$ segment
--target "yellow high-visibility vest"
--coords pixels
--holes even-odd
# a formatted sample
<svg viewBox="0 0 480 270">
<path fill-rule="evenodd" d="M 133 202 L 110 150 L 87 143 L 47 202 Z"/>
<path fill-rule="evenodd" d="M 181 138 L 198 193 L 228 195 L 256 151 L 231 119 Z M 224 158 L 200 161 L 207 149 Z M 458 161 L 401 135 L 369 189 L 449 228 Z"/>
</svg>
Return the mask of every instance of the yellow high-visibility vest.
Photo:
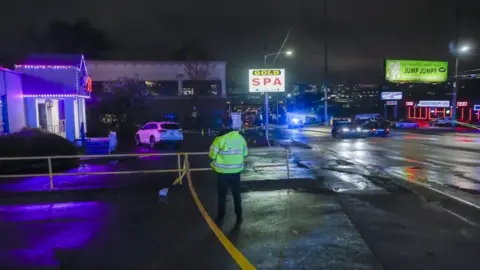
<svg viewBox="0 0 480 270">
<path fill-rule="evenodd" d="M 224 135 L 217 137 L 212 144 L 210 148 L 209 157 L 212 159 L 211 166 L 215 172 L 224 174 L 228 174 L 239 173 L 243 171 L 244 167 L 244 158 L 248 156 L 248 151 L 247 144 L 245 140 L 241 134 L 237 131 L 232 131 Z"/>
</svg>

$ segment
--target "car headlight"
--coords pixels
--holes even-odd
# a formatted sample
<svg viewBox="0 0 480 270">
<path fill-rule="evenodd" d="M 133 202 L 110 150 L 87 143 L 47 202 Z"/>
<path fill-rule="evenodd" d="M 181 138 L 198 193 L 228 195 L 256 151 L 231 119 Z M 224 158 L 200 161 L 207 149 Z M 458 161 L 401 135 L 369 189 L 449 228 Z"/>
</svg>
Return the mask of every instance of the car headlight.
<svg viewBox="0 0 480 270">
<path fill-rule="evenodd" d="M 343 128 L 342 131 L 344 132 L 348 132 L 350 130 L 347 128 Z"/>
<path fill-rule="evenodd" d="M 299 123 L 299 119 L 297 118 L 293 118 L 292 121 L 293 124 L 298 124 Z"/>
<path fill-rule="evenodd" d="M 356 130 L 357 132 L 361 132 L 363 130 L 359 127 L 357 127 Z"/>
</svg>

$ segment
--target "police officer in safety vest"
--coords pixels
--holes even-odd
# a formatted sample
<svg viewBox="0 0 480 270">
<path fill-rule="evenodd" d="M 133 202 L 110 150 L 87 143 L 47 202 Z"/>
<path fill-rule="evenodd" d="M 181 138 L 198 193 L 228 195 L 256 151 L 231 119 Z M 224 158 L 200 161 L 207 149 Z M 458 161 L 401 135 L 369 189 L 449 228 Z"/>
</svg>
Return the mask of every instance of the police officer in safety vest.
<svg viewBox="0 0 480 270">
<path fill-rule="evenodd" d="M 223 120 L 223 126 L 224 130 L 216 137 L 210 148 L 209 157 L 212 159 L 211 166 L 217 175 L 218 199 L 218 214 L 216 220 L 217 224 L 221 224 L 225 216 L 226 196 L 229 186 L 231 189 L 236 217 L 236 224 L 239 225 L 242 221 L 242 210 L 240 186 L 240 175 L 244 168 L 244 159 L 248 154 L 248 150 L 246 142 L 242 135 L 237 131 L 232 129 L 232 122 L 231 118 Z"/>
</svg>

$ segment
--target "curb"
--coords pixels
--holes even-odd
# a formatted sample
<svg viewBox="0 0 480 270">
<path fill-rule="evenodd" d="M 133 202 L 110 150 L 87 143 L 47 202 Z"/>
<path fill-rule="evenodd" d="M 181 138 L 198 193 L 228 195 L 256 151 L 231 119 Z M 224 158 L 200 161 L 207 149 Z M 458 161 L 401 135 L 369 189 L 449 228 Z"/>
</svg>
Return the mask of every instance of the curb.
<svg viewBox="0 0 480 270">
<path fill-rule="evenodd" d="M 261 180 L 241 181 L 241 188 L 247 192 L 254 191 L 263 191 L 286 190 L 295 190 L 308 192 L 315 193 L 332 193 L 333 191 L 324 187 L 318 186 L 317 181 L 320 179 L 302 178 L 292 178 L 290 179 L 266 180 Z"/>
<path fill-rule="evenodd" d="M 149 186 L 145 187 L 107 187 L 93 188 L 56 190 L 16 192 L 0 192 L 0 204 L 9 204 L 9 201 L 14 204 L 23 203 L 61 202 L 97 200 L 102 197 L 117 196 L 122 194 L 149 193 L 158 197 L 158 190 L 162 188 L 168 188 L 172 190 L 176 190 L 188 187 L 184 184 L 183 186 L 175 185 L 174 186 L 156 187 Z M 286 190 L 290 189 L 315 193 L 331 193 L 332 191 L 328 189 L 317 186 L 316 179 L 304 178 L 296 178 L 294 179 L 262 180 L 241 181 L 241 187 L 243 192 L 260 191 L 265 191 Z"/>
<path fill-rule="evenodd" d="M 312 149 L 312 148 L 309 144 L 300 142 L 296 140 L 292 140 L 294 139 L 291 140 L 293 145 L 304 149 Z M 290 145 L 286 145 L 287 147 Z M 284 146 L 281 144 L 280 144 L 280 145 Z"/>
</svg>

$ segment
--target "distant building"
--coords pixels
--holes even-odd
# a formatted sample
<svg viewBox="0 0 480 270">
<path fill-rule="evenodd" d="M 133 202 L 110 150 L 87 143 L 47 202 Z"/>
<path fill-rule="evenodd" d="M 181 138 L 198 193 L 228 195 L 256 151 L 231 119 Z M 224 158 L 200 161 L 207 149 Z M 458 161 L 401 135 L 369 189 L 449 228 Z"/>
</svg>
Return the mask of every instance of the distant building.
<svg viewBox="0 0 480 270">
<path fill-rule="evenodd" d="M 173 62 L 151 61 L 117 61 L 87 60 L 86 63 L 93 82 L 97 87 L 106 82 L 111 82 L 123 78 L 137 78 L 145 82 L 151 91 L 160 98 L 164 98 L 197 96 L 226 97 L 226 62 Z"/>
<path fill-rule="evenodd" d="M 174 116 L 186 128 L 196 128 L 217 125 L 221 125 L 221 118 L 227 110 L 226 63 L 217 61 L 205 62 L 198 61 L 192 62 L 180 61 L 176 62 L 154 61 L 117 61 L 87 60 L 86 64 L 93 82 L 93 97 L 99 91 L 103 91 L 104 86 L 124 78 L 135 79 L 145 82 L 146 88 L 153 96 L 149 103 L 150 114 L 145 116 L 150 121 L 160 121 L 165 119 L 166 115 Z M 88 105 L 95 106 L 94 102 Z M 99 127 L 100 123 L 93 124 Z"/>
</svg>

